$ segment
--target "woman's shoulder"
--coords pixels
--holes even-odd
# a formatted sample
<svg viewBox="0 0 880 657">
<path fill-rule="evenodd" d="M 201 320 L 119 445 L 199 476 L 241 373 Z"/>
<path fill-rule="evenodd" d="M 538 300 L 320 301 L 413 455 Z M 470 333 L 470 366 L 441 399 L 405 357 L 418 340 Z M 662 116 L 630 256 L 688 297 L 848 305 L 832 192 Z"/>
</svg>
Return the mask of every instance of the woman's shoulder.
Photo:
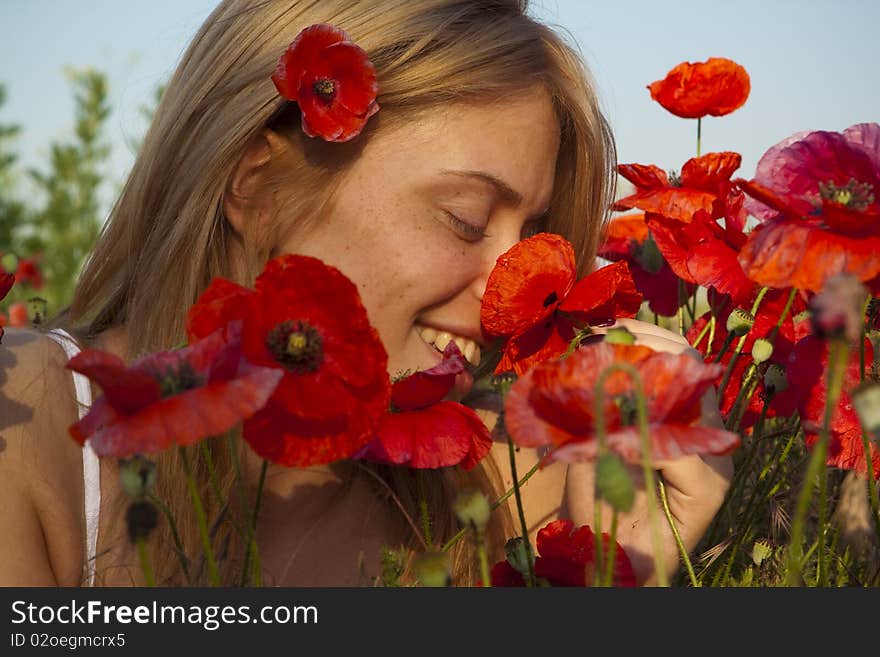
<svg viewBox="0 0 880 657">
<path fill-rule="evenodd" d="M 56 583 L 79 583 L 82 573 L 83 499 L 82 448 L 69 437 L 68 427 L 78 419 L 76 395 L 71 372 L 65 368 L 67 355 L 59 344 L 42 332 L 10 329 L 6 331 L 0 344 L 0 496 L 4 501 L 4 511 L 0 516 L 0 536 L 16 537 L 14 546 L 0 540 L 0 571 L 0 579 L 5 583 L 11 578 L 23 584 Z"/>
</svg>

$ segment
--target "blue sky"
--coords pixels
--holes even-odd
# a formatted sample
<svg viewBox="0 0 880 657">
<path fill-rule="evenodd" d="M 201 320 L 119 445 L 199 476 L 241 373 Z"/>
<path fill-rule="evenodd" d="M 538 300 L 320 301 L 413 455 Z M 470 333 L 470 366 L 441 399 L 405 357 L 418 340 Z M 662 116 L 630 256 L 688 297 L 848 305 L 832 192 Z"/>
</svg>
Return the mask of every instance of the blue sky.
<svg viewBox="0 0 880 657">
<path fill-rule="evenodd" d="M 744 65 L 751 75 L 752 91 L 746 106 L 726 117 L 704 119 L 703 150 L 735 150 L 743 154 L 742 176 L 750 177 L 761 154 L 770 146 L 793 132 L 811 129 L 841 130 L 855 123 L 880 120 L 880 46 L 875 31 L 880 22 L 880 3 L 870 0 L 740 0 L 736 3 L 686 0 L 544 0 L 532 3 L 533 14 L 564 29 L 580 48 L 599 85 L 603 105 L 615 131 L 621 162 L 655 163 L 665 169 L 677 168 L 695 153 L 696 121 L 675 118 L 651 100 L 645 86 L 682 61 L 702 61 L 711 56 L 726 56 Z M 109 74 L 111 106 L 108 135 L 114 149 L 108 176 L 121 182 L 133 159 L 126 140 L 139 138 L 145 127 L 137 109 L 151 98 L 153 88 L 168 78 L 187 43 L 217 1 L 205 0 L 0 0 L 0 15 L 5 28 L 0 45 L 0 84 L 6 85 L 8 100 L 0 110 L 0 124 L 21 124 L 22 133 L 14 145 L 24 165 L 45 168 L 50 141 L 72 134 L 73 99 L 63 72 L 65 67 L 94 67 Z"/>
</svg>

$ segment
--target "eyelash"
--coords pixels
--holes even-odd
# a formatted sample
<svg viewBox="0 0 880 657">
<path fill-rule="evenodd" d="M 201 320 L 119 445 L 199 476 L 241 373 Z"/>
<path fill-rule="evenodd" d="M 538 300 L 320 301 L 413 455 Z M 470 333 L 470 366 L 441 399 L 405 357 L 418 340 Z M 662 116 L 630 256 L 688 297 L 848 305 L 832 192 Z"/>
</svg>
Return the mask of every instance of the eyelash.
<svg viewBox="0 0 880 657">
<path fill-rule="evenodd" d="M 468 241 L 475 242 L 481 239 L 489 236 L 483 231 L 485 230 L 460 219 L 460 218 L 448 211 L 444 211 L 447 219 L 454 229 L 461 233 L 467 235 L 466 240 Z"/>
</svg>

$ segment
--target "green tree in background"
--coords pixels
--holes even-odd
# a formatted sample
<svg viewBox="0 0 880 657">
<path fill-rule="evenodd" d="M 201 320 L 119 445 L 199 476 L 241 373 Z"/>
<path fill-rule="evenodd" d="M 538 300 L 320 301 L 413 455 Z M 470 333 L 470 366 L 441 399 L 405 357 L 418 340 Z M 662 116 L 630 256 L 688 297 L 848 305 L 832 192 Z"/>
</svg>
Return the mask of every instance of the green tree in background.
<svg viewBox="0 0 880 657">
<path fill-rule="evenodd" d="M 104 74 L 93 69 L 67 71 L 74 91 L 76 107 L 74 137 L 68 141 L 52 144 L 49 170 L 46 174 L 33 170 L 29 172 L 41 195 L 44 203 L 26 218 L 26 233 L 21 241 L 21 255 L 40 255 L 39 263 L 46 282 L 39 294 L 47 300 L 49 312 L 53 313 L 69 302 L 83 261 L 94 243 L 103 223 L 99 193 L 103 180 L 101 169 L 109 157 L 110 149 L 103 132 L 110 110 L 107 100 L 107 80 Z"/>
<path fill-rule="evenodd" d="M 21 228 L 26 222 L 24 204 L 15 198 L 14 191 L 16 180 L 13 167 L 17 159 L 16 155 L 11 152 L 10 145 L 20 131 L 20 127 L 15 125 L 6 125 L 0 124 L 0 255 L 11 253 L 16 230 Z M 6 91 L 4 86 L 0 85 L 0 109 L 6 103 Z"/>
</svg>

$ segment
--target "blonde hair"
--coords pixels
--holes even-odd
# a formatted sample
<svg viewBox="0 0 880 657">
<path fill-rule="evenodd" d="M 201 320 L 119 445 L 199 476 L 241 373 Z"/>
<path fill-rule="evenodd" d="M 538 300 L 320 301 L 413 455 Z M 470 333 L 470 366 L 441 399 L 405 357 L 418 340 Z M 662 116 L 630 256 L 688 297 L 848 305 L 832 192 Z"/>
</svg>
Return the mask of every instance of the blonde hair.
<svg viewBox="0 0 880 657">
<path fill-rule="evenodd" d="M 368 53 L 377 70 L 381 110 L 361 137 L 347 144 L 325 144 L 292 131 L 288 136 L 294 154 L 281 175 L 296 191 L 284 214 L 303 222 L 318 216 L 346 166 L 358 154 L 359 142 L 412 117 L 414 113 L 450 103 L 483 103 L 542 84 L 551 97 L 562 132 L 554 193 L 544 229 L 564 235 L 573 243 L 582 272 L 592 267 L 600 227 L 613 192 L 615 155 L 609 129 L 600 111 L 593 86 L 577 53 L 552 30 L 526 16 L 527 3 L 514 0 L 225 0 L 212 12 L 190 45 L 166 89 L 135 165 L 85 268 L 64 322 L 87 340 L 108 329 L 125 324 L 129 359 L 183 342 L 185 313 L 215 275 L 250 284 L 268 256 L 266 235 L 236 235 L 221 211 L 227 183 L 248 143 L 268 125 L 288 125 L 297 109 L 280 98 L 270 78 L 278 57 L 303 27 L 324 21 L 342 28 Z M 198 542 L 175 451 L 159 456 L 159 477 L 170 508 L 180 519 L 182 542 L 197 552 Z M 454 530 L 447 474 L 438 471 L 431 502 L 441 541 Z M 171 582 L 176 559 L 166 531 L 152 543 L 153 556 Z M 210 441 L 216 469 L 230 474 L 230 457 L 222 441 Z M 497 486 L 498 474 L 480 465 L 469 478 L 486 490 Z M 464 541 L 455 560 L 464 580 L 474 580 Z M 398 472 L 389 478 L 400 499 L 416 497 L 405 493 L 407 476 Z M 204 493 L 209 490 L 204 462 L 193 454 L 194 466 Z M 245 269 L 235 269 L 232 252 L 244 253 Z M 233 487 L 229 476 L 219 484 L 227 493 Z M 509 530 L 502 521 L 495 534 Z"/>
</svg>

